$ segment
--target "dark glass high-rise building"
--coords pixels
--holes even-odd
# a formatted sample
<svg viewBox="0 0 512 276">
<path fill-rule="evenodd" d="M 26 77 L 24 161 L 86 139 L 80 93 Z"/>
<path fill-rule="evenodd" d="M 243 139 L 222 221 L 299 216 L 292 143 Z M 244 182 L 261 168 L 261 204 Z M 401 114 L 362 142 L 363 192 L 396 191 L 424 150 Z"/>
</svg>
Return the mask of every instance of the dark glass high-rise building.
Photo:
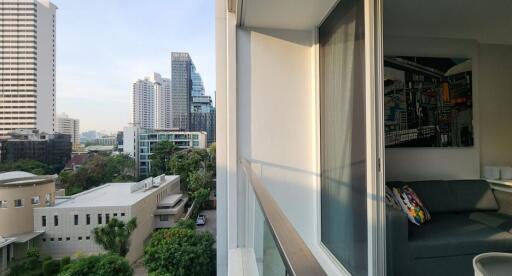
<svg viewBox="0 0 512 276">
<path fill-rule="evenodd" d="M 191 73 L 192 61 L 188 53 L 178 52 L 171 52 L 171 72 L 172 76 L 171 85 L 171 89 L 172 93 L 171 100 L 172 127 L 184 130 L 190 130 L 190 117 L 192 85 Z"/>
</svg>

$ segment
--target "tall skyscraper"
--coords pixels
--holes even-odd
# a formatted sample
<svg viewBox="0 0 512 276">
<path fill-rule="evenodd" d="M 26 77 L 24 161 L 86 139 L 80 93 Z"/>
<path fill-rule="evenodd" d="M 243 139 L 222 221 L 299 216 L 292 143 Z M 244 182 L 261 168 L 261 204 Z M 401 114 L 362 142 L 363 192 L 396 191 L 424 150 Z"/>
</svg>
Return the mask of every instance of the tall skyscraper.
<svg viewBox="0 0 512 276">
<path fill-rule="evenodd" d="M 162 78 L 159 73 L 154 73 L 153 79 L 151 81 L 153 82 L 155 94 L 155 128 L 162 129 L 170 129 L 172 126 L 171 115 L 171 80 L 167 78 Z"/>
<path fill-rule="evenodd" d="M 167 78 L 162 78 L 159 73 L 154 73 L 151 77 L 147 77 L 142 80 L 138 80 L 133 84 L 132 95 L 132 125 L 145 128 L 157 128 L 166 129 L 171 128 L 171 81 Z"/>
<path fill-rule="evenodd" d="M 0 0 L 0 132 L 0 136 L 5 136 L 9 132 L 15 129 L 38 129 L 43 132 L 53 133 L 55 126 L 55 19 L 57 7 L 47 0 Z"/>
<path fill-rule="evenodd" d="M 191 61 L 191 74 L 192 88 L 191 95 L 192 97 L 199 96 L 203 96 L 205 95 L 205 91 L 204 86 L 201 75 L 197 72 L 195 65 Z"/>
<path fill-rule="evenodd" d="M 57 114 L 56 127 L 56 132 L 70 135 L 73 148 L 76 149 L 80 147 L 80 131 L 79 120 L 77 119 L 70 118 L 67 114 L 63 113 L 58 115 Z"/>
<path fill-rule="evenodd" d="M 153 128 L 155 124 L 154 117 L 154 111 L 155 113 L 154 104 L 154 86 L 148 77 L 142 80 L 138 80 L 133 84 L 132 95 L 132 121 L 133 125 L 145 128 Z"/>
<path fill-rule="evenodd" d="M 172 120 L 172 127 L 181 129 L 182 130 L 190 130 L 190 116 L 191 102 L 192 84 L 191 73 L 192 61 L 188 53 L 178 52 L 171 52 L 172 96 L 171 104 Z"/>
</svg>

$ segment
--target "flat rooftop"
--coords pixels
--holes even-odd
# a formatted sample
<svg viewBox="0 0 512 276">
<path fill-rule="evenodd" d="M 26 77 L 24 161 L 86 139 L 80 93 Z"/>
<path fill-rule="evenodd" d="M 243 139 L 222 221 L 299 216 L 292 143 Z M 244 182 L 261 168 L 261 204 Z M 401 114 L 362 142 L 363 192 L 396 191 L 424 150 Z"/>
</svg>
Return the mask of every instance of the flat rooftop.
<svg viewBox="0 0 512 276">
<path fill-rule="evenodd" d="M 126 183 L 108 183 L 103 185 L 66 198 L 60 198 L 56 201 L 56 205 L 48 208 L 69 208 L 92 207 L 105 207 L 126 206 L 130 206 L 154 192 L 156 191 L 157 187 L 155 187 L 145 190 L 144 188 L 136 190 L 132 192 L 132 186 L 138 183 L 134 182 L 130 182 Z M 179 183 L 179 176 L 171 175 L 173 176 L 166 175 L 164 181 L 159 185 L 164 185 L 167 183 Z"/>
<path fill-rule="evenodd" d="M 160 201 L 159 204 L 160 205 L 164 206 L 165 205 L 172 206 L 176 205 L 177 202 L 181 199 L 182 199 L 183 195 L 181 194 L 174 194 L 167 196 Z"/>
</svg>

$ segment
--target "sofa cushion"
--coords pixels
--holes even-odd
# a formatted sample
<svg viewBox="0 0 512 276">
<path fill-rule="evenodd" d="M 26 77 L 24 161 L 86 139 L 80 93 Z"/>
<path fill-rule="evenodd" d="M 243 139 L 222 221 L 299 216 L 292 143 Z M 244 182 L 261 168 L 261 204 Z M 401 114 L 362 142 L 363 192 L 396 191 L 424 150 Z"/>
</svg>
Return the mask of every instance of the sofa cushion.
<svg viewBox="0 0 512 276">
<path fill-rule="evenodd" d="M 488 182 L 484 180 L 456 180 L 454 181 L 448 181 L 453 195 L 455 197 L 456 207 L 455 211 L 463 212 L 466 211 L 494 211 L 498 210 L 498 205 L 496 200 L 491 190 Z"/>
<path fill-rule="evenodd" d="M 504 231 L 512 232 L 512 216 L 506 214 L 494 212 L 475 212 L 470 214 L 470 219 L 471 219 L 494 228 L 498 228 Z"/>
<path fill-rule="evenodd" d="M 498 205 L 493 193 L 488 183 L 484 180 L 452 180 L 448 181 L 436 180 L 430 181 L 400 182 L 392 182 L 387 184 L 391 186 L 398 186 L 409 185 L 418 195 L 431 214 L 441 213 L 460 212 L 489 211 L 494 211 L 498 210 Z"/>
<path fill-rule="evenodd" d="M 451 212 L 456 209 L 457 209 L 457 205 L 453 197 L 449 183 L 446 182 L 446 181 L 435 180 L 431 181 L 423 181 L 411 182 L 407 183 L 418 195 L 430 213 L 435 214 L 433 213 Z"/>
<path fill-rule="evenodd" d="M 476 254 L 495 251 L 508 252 L 512 251 L 512 234 L 503 230 L 486 225 L 469 218 L 469 213 L 448 214 L 436 214 L 429 223 L 419 226 L 409 225 L 409 246 L 412 257 L 419 258 L 443 257 L 450 256 Z"/>
</svg>

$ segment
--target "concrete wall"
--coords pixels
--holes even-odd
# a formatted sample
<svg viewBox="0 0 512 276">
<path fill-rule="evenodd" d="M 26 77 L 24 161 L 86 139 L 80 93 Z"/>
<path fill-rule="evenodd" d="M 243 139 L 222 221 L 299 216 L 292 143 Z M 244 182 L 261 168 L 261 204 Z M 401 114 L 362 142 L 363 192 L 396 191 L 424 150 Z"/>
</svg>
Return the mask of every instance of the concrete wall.
<svg viewBox="0 0 512 276">
<path fill-rule="evenodd" d="M 131 235 L 131 246 L 127 256 L 126 257 L 130 262 L 134 262 L 143 255 L 144 245 L 146 241 L 152 233 L 154 229 L 154 211 L 155 211 L 159 201 L 167 195 L 180 193 L 180 179 L 178 178 L 167 185 L 158 188 L 150 195 L 139 201 L 131 207 L 130 213 L 132 217 L 137 217 L 137 227 Z"/>
<path fill-rule="evenodd" d="M 55 186 L 53 181 L 45 184 L 17 186 L 13 187 L 0 187 L 0 200 L 8 200 L 8 208 L 0 208 L 0 236 L 7 237 L 34 231 L 33 222 L 33 208 L 45 206 L 45 197 L 47 193 L 51 193 L 51 201 L 53 206 L 55 198 Z M 14 207 L 14 200 L 23 198 L 24 202 L 24 207 Z M 38 205 L 31 204 L 31 198 L 35 196 L 39 196 L 40 202 Z"/>
<path fill-rule="evenodd" d="M 37 5 L 37 94 L 37 114 L 36 125 L 39 130 L 52 134 L 55 130 L 55 119 L 56 115 L 55 96 L 55 67 L 56 63 L 55 50 L 55 26 L 56 22 L 54 22 L 57 7 L 47 0 L 36 1 Z"/>
<path fill-rule="evenodd" d="M 390 148 L 385 151 L 386 157 L 385 164 L 386 180 L 402 180 L 406 181 L 415 180 L 450 179 L 472 179 L 480 177 L 480 153 L 479 138 L 480 128 L 479 119 L 481 114 L 479 98 L 481 89 L 480 80 L 480 73 L 478 49 L 478 43 L 473 40 L 427 38 L 418 38 L 410 37 L 406 38 L 390 37 L 384 37 L 384 49 L 385 55 L 419 56 L 430 57 L 448 57 L 471 58 L 473 63 L 473 97 L 474 101 L 473 112 L 473 119 L 475 134 L 474 139 L 475 143 L 474 147 L 456 148 Z"/>
<path fill-rule="evenodd" d="M 480 134 L 481 140 L 480 147 L 481 151 L 480 156 L 480 162 L 482 167 L 487 165 L 512 166 L 512 78 L 509 76 L 512 71 L 512 45 L 497 45 L 481 44 L 479 53 L 480 67 L 480 96 L 479 100 L 480 106 Z"/>
<path fill-rule="evenodd" d="M 298 31 L 267 29 L 237 29 L 237 119 L 239 156 L 251 160 L 255 170 L 274 198 L 326 271 L 333 275 L 339 275 L 340 271 L 320 246 L 318 230 L 319 221 L 317 153 L 317 98 L 315 77 L 316 71 L 316 49 L 313 31 Z M 241 209 L 247 202 L 240 202 L 238 209 L 239 228 L 243 226 L 245 213 Z M 244 176 L 240 176 L 238 181 L 239 197 L 243 198 L 244 191 L 243 182 Z M 244 237 L 244 229 L 238 233 L 240 241 L 251 237 Z M 238 245 L 243 247 L 243 242 Z"/>
<path fill-rule="evenodd" d="M 33 218 L 35 231 L 42 231 L 46 232 L 38 239 L 42 253 L 50 255 L 56 258 L 61 258 L 67 256 L 75 256 L 79 254 L 93 255 L 105 252 L 101 245 L 97 244 L 94 240 L 93 229 L 106 225 L 106 214 L 109 214 L 110 219 L 115 218 L 128 222 L 132 217 L 137 217 L 137 227 L 131 235 L 130 239 L 131 243 L 129 251 L 126 257 L 129 262 L 134 262 L 143 255 L 144 243 L 154 230 L 154 218 L 153 214 L 159 201 L 169 194 L 180 193 L 180 182 L 178 177 L 167 184 L 153 189 L 149 195 L 130 206 L 99 206 L 68 208 L 35 208 Z M 78 225 L 74 225 L 74 215 L 79 215 L 79 221 Z M 90 214 L 91 220 L 89 225 L 86 224 L 86 214 Z M 46 226 L 41 225 L 42 216 L 46 216 Z M 54 215 L 58 216 L 58 226 L 54 226 Z M 102 220 L 102 224 L 98 224 L 98 215 L 101 214 Z"/>
<path fill-rule="evenodd" d="M 104 252 L 103 248 L 94 241 L 93 228 L 106 225 L 106 214 L 109 214 L 110 219 L 115 218 L 127 222 L 131 217 L 130 208 L 126 206 L 110 206 L 106 207 L 89 207 L 67 208 L 35 208 L 33 218 L 35 231 L 44 231 L 45 233 L 38 238 L 40 246 L 41 253 L 49 255 L 56 258 L 61 258 L 67 256 L 75 256 L 78 254 L 92 255 Z M 74 225 L 74 215 L 79 215 L 79 225 Z M 86 214 L 90 214 L 90 225 L 86 224 Z M 46 216 L 46 226 L 42 226 L 42 216 Z M 58 216 L 58 225 L 54 226 L 54 216 Z M 98 224 L 98 215 L 102 216 L 102 223 Z"/>
</svg>

